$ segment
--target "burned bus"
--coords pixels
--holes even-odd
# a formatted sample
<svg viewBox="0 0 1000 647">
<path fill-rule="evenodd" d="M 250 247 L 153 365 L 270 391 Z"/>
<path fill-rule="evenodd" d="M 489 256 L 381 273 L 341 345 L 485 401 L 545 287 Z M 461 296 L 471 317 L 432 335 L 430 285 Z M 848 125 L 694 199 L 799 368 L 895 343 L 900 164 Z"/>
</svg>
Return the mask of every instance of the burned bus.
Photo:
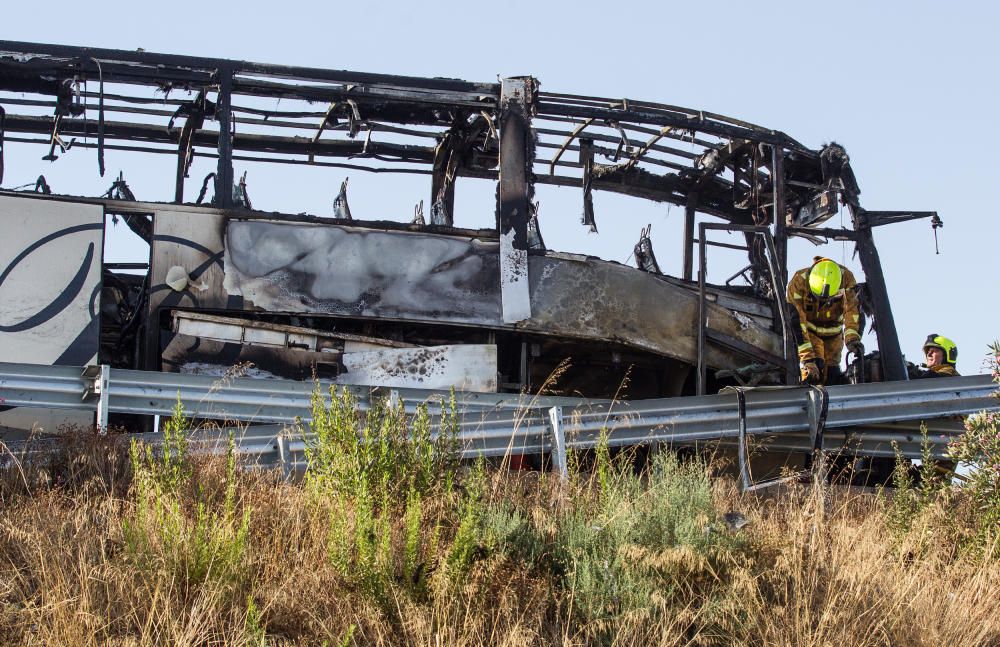
<svg viewBox="0 0 1000 647">
<path fill-rule="evenodd" d="M 799 370 L 784 293 L 789 237 L 854 242 L 864 271 L 862 309 L 877 332 L 882 374 L 888 379 L 907 379 L 872 231 L 880 225 L 934 213 L 866 211 L 846 151 L 835 143 L 813 151 L 781 132 L 713 113 L 645 101 L 550 93 L 533 77 L 504 78 L 497 83 L 409 77 L 151 53 L 0 41 L 0 145 L 40 153 L 15 159 L 8 151 L 6 165 L 87 157 L 86 171 L 107 190 L 86 195 L 63 194 L 49 186 L 40 164 L 33 185 L 0 190 L 0 300 L 0 360 L 225 375 L 239 367 L 243 374 L 263 378 L 482 391 L 547 391 L 596 398 L 647 398 L 712 392 L 729 383 L 796 384 Z M 574 191 L 584 227 L 596 232 L 601 216 L 594 207 L 594 192 L 607 192 L 675 206 L 684 214 L 677 276 L 662 273 L 645 228 L 633 250 L 634 266 L 547 248 L 545 229 L 575 225 L 564 215 L 541 214 L 534 193 L 542 185 Z M 295 214 L 254 209 L 251 185 L 238 167 L 328 169 L 331 175 L 332 214 Z M 345 173 L 422 176 L 427 182 L 412 219 L 366 221 L 352 216 Z M 163 181 L 173 200 L 145 200 L 133 194 L 124 174 L 106 173 L 107 154 L 171 160 Z M 490 187 L 492 226 L 471 226 L 455 202 L 456 184 L 475 181 Z M 104 258 L 106 235 L 113 222 L 127 227 L 147 250 L 141 262 L 122 263 Z M 704 268 L 719 246 L 745 255 L 741 269 L 719 285 L 708 282 Z M 827 226 L 841 205 L 850 214 L 850 227 Z M 205 178 L 192 175 L 196 160 L 213 163 Z"/>
</svg>

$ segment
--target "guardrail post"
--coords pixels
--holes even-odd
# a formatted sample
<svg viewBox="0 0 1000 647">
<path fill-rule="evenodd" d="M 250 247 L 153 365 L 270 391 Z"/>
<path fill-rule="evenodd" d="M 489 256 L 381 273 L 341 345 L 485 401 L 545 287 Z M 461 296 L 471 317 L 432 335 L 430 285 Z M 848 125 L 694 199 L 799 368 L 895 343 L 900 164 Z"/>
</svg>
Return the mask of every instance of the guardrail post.
<svg viewBox="0 0 1000 647">
<path fill-rule="evenodd" d="M 107 433 L 109 406 L 109 393 L 110 371 L 109 365 L 101 364 L 100 369 L 98 388 L 99 398 L 97 412 L 97 423 L 99 428 L 99 432 L 102 436 Z"/>
<path fill-rule="evenodd" d="M 109 393 L 110 367 L 103 364 L 99 366 L 85 366 L 82 376 L 85 381 L 85 387 L 82 398 L 85 402 L 92 395 L 98 397 L 96 412 L 96 424 L 99 434 L 104 436 L 107 432 L 109 407 Z"/>
<path fill-rule="evenodd" d="M 733 387 L 737 396 L 738 412 L 738 464 L 743 491 L 750 491 L 753 487 L 749 466 L 749 458 L 748 437 L 745 392 L 743 387 Z"/>
<path fill-rule="evenodd" d="M 280 465 L 283 477 L 286 482 L 290 480 L 291 471 L 292 470 L 288 444 L 288 437 L 282 432 L 277 437 L 277 445 Z"/>
<path fill-rule="evenodd" d="M 819 483 L 826 482 L 827 472 L 826 460 L 823 447 L 824 443 L 824 435 L 829 403 L 829 396 L 825 387 L 813 385 L 808 392 L 808 405 L 807 410 L 812 450 L 812 470 L 815 480 Z"/>
<path fill-rule="evenodd" d="M 568 467 L 566 443 L 563 425 L 563 416 L 562 407 L 556 406 L 549 409 L 548 414 L 554 442 L 552 454 L 555 468 L 562 479 L 568 478 Z"/>
</svg>

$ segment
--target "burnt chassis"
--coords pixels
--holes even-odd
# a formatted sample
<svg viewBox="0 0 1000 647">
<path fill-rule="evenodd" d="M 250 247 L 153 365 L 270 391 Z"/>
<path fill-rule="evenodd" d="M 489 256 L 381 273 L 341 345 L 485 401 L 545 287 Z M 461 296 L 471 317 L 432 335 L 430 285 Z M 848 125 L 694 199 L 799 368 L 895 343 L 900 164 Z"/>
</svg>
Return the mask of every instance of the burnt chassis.
<svg viewBox="0 0 1000 647">
<path fill-rule="evenodd" d="M 557 391 L 597 397 L 614 395 L 628 374 L 632 398 L 707 392 L 723 383 L 704 369 L 735 369 L 751 362 L 770 367 L 788 384 L 799 379 L 782 289 L 787 280 L 787 243 L 791 235 L 855 241 L 866 280 L 866 310 L 874 320 L 886 379 L 908 379 L 871 228 L 933 212 L 866 212 L 846 152 L 836 144 L 812 151 L 783 133 L 712 113 L 641 101 L 544 92 L 533 77 L 504 78 L 499 84 L 385 75 L 137 52 L 0 41 L 0 141 L 47 146 L 50 162 L 71 146 L 95 149 L 101 176 L 107 149 L 177 157 L 172 204 L 137 202 L 120 177 L 102 199 L 80 199 L 119 215 L 152 247 L 146 279 L 124 277 L 109 263 L 103 269 L 100 362 L 165 371 L 190 359 L 200 340 L 178 345 L 177 313 L 226 318 L 245 337 L 247 329 L 313 335 L 312 347 L 263 350 L 226 338 L 200 348 L 224 361 L 265 363 L 282 376 L 304 378 L 311 370 L 341 375 L 344 363 L 319 354 L 319 344 L 343 353 L 346 343 L 389 348 L 476 344 L 496 347 L 497 390 L 536 389 L 558 368 Z M 534 198 L 535 184 L 580 187 L 584 227 L 598 228 L 591 192 L 608 191 L 681 206 L 685 212 L 681 277 L 662 276 L 645 235 L 635 247 L 638 269 L 546 250 Z M 233 167 L 239 161 L 430 175 L 429 218 L 419 213 L 412 224 L 352 221 L 343 186 L 334 220 L 256 212 Z M 373 272 L 361 264 L 327 274 L 281 263 L 266 265 L 245 242 L 283 239 L 299 253 L 321 256 L 345 243 L 372 256 L 394 249 L 425 259 L 443 244 L 451 249 L 413 275 L 384 277 L 351 294 L 316 294 L 316 284 L 352 282 Z M 709 286 L 693 280 L 696 245 L 705 268 L 707 247 L 733 245 L 705 240 L 712 227 L 742 232 L 748 259 L 745 287 Z M 455 227 L 455 186 L 460 177 L 497 181 L 496 229 L 471 230 Z M 193 158 L 218 157 L 195 205 L 184 201 Z M 851 229 L 824 228 L 838 201 L 851 211 Z M 326 248 L 302 246 L 304 228 L 329 241 Z M 407 301 L 400 285 L 425 288 L 425 302 Z M 718 218 L 722 223 L 695 232 L 697 213 Z M 183 268 L 182 289 L 168 287 L 170 269 Z M 443 287 L 432 284 L 445 271 L 460 274 Z M 214 180 L 212 206 L 198 206 Z"/>
</svg>

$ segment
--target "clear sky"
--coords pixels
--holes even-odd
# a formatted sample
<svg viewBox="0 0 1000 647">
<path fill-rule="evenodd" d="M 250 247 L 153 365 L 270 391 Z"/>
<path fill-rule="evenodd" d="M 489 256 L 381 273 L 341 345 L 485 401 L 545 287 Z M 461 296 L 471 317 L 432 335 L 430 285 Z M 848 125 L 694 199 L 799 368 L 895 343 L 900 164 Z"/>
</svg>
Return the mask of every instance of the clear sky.
<svg viewBox="0 0 1000 647">
<path fill-rule="evenodd" d="M 846 146 L 860 185 L 862 206 L 872 210 L 937 210 L 946 225 L 939 232 L 941 253 L 937 256 L 928 220 L 882 227 L 876 235 L 904 354 L 919 363 L 922 340 L 932 331 L 952 338 L 960 345 L 959 371 L 978 373 L 989 343 L 1000 336 L 995 253 L 999 250 L 996 189 L 1000 178 L 998 100 L 1000 7 L 991 2 L 709 2 L 446 2 L 310 3 L 106 2 L 82 4 L 59 1 L 45 3 L 7 2 L 0 30 L 1 39 L 116 48 L 374 72 L 493 81 L 499 76 L 531 74 L 549 91 L 647 100 L 713 111 L 783 131 L 814 149 L 831 140 Z M 665 272 L 676 274 L 680 264 L 680 208 L 595 193 L 598 235 L 579 225 L 581 198 L 578 189 L 539 187 L 541 230 L 549 247 L 626 262 L 641 227 L 651 222 L 655 250 Z M 171 200 L 174 159 L 147 164 L 108 152 L 108 175 L 98 178 L 93 150 L 73 150 L 50 167 L 36 159 L 43 153 L 9 145 L 4 188 L 33 181 L 43 171 L 57 193 L 100 194 L 120 168 L 140 200 Z M 334 169 L 248 169 L 249 194 L 259 209 L 326 215 L 345 172 Z M 349 199 L 356 219 L 409 219 L 415 203 L 429 194 L 429 178 L 407 179 L 385 191 L 382 176 L 353 174 Z M 456 225 L 491 226 L 493 189 L 460 180 L 456 204 Z M 850 249 L 840 242 L 816 249 L 806 241 L 792 240 L 790 270 L 819 252 L 858 270 Z M 738 266 L 733 259 L 710 266 L 709 279 L 724 279 Z"/>
</svg>

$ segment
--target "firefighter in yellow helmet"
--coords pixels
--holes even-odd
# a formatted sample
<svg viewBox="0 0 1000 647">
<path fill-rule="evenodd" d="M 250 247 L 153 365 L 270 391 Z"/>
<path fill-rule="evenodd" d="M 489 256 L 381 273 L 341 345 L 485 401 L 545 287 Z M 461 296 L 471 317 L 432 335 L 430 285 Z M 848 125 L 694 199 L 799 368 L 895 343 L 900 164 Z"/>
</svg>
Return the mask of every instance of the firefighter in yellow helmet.
<svg viewBox="0 0 1000 647">
<path fill-rule="evenodd" d="M 792 306 L 793 331 L 797 342 L 803 382 L 814 384 L 825 384 L 838 380 L 841 373 L 840 365 L 844 344 L 853 354 L 862 355 L 864 351 L 859 332 L 860 317 L 855 278 L 851 271 L 829 259 L 816 256 L 811 266 L 795 272 L 787 287 L 787 300 Z"/>
<path fill-rule="evenodd" d="M 923 346 L 923 351 L 925 358 L 926 371 L 921 371 L 919 377 L 932 377 L 959 376 L 955 366 L 957 359 L 958 349 L 956 343 L 947 338 L 932 332 L 927 338 Z"/>
<path fill-rule="evenodd" d="M 957 359 L 958 351 L 957 344 L 953 341 L 936 333 L 928 335 L 922 348 L 925 358 L 925 367 L 916 367 L 914 371 L 910 371 L 910 378 L 914 379 L 959 376 L 955 366 Z M 953 461 L 936 461 L 935 464 L 938 471 L 950 480 L 951 476 L 955 471 L 957 464 Z M 964 423 L 965 417 L 955 415 L 954 419 Z"/>
</svg>

